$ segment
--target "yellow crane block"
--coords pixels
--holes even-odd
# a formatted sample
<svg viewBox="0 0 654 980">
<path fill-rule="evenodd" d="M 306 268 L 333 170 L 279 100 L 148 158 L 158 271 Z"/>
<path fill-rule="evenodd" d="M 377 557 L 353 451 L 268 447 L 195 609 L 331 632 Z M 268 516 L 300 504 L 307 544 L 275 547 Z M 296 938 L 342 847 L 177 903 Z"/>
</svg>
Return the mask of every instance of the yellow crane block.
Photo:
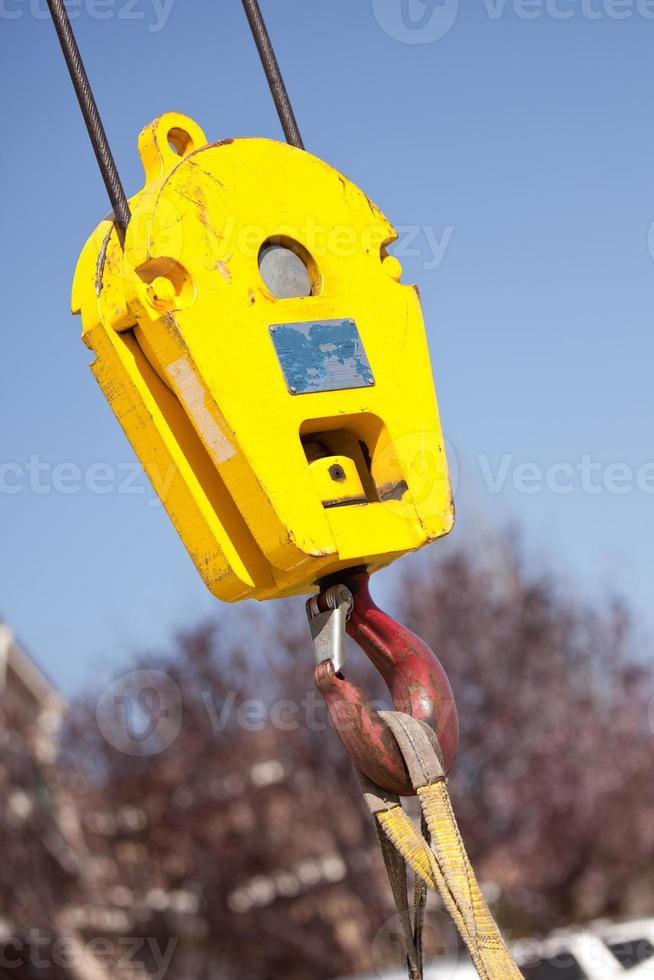
<svg viewBox="0 0 654 980">
<path fill-rule="evenodd" d="M 91 368 L 209 589 L 222 600 L 261 599 L 314 592 L 317 581 L 343 569 L 364 566 L 373 571 L 443 535 L 453 526 L 453 503 L 417 287 L 401 284 L 401 265 L 386 249 L 398 236 L 383 214 L 354 184 L 316 157 L 277 141 L 249 138 L 210 143 L 196 123 L 181 114 L 166 113 L 145 128 L 138 141 L 146 176 L 145 188 L 131 199 L 132 218 L 123 240 L 111 219 L 101 222 L 84 247 L 74 278 L 72 305 L 82 317 L 84 341 L 96 356 Z"/>
</svg>

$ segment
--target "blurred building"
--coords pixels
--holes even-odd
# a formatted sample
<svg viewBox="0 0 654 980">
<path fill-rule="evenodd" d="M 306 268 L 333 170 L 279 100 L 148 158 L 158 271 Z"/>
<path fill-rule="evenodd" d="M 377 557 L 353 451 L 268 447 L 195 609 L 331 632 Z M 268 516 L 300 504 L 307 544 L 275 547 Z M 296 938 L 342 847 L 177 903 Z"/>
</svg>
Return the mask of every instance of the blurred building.
<svg viewBox="0 0 654 980">
<path fill-rule="evenodd" d="M 52 761 L 56 750 L 56 736 L 62 722 L 66 707 L 65 699 L 23 648 L 7 623 L 0 621 L 0 699 L 6 711 L 22 713 L 34 723 L 33 737 L 35 750 L 42 761 Z"/>
</svg>

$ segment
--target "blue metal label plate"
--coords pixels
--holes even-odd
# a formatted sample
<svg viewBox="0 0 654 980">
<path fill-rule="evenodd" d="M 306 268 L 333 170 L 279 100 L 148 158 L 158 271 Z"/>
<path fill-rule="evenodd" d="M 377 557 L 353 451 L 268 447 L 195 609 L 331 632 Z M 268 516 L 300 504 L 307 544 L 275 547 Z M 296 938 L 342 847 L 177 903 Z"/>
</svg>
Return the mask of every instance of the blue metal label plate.
<svg viewBox="0 0 654 980">
<path fill-rule="evenodd" d="M 270 325 L 269 330 L 289 391 L 294 395 L 369 387 L 376 383 L 356 324 L 352 319 L 339 319 Z"/>
</svg>

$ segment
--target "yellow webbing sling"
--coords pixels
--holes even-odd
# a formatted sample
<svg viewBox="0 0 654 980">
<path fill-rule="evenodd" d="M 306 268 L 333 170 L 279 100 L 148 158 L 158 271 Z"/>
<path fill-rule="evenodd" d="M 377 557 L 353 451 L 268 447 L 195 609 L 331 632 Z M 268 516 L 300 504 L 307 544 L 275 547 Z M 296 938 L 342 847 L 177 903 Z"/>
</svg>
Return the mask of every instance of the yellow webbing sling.
<svg viewBox="0 0 654 980">
<path fill-rule="evenodd" d="M 398 797 L 387 793 L 359 774 L 366 801 L 376 820 L 389 875 L 406 934 L 409 972 L 412 979 L 422 977 L 420 937 L 422 915 L 421 900 L 417 898 L 415 908 L 415 926 L 411 928 L 406 886 L 399 883 L 398 866 L 389 855 L 386 841 L 392 844 L 403 864 L 412 867 L 418 879 L 440 894 L 468 949 L 480 978 L 484 980 L 520 980 L 522 976 L 507 947 L 480 889 L 463 843 L 453 810 L 442 765 L 437 752 L 435 735 L 425 724 L 399 712 L 382 712 L 381 716 L 394 734 L 405 761 L 420 803 L 428 832 L 425 836 L 414 825 L 404 810 Z"/>
</svg>

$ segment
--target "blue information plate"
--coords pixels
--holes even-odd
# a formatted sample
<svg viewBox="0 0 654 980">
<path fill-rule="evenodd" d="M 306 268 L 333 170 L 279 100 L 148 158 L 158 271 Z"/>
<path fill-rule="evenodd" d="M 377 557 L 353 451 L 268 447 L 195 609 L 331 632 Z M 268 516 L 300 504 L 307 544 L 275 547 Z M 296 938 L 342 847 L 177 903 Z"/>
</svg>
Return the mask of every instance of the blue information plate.
<svg viewBox="0 0 654 980">
<path fill-rule="evenodd" d="M 376 383 L 356 324 L 353 319 L 339 319 L 270 325 L 269 330 L 289 391 L 294 395 L 369 387 Z"/>
</svg>

